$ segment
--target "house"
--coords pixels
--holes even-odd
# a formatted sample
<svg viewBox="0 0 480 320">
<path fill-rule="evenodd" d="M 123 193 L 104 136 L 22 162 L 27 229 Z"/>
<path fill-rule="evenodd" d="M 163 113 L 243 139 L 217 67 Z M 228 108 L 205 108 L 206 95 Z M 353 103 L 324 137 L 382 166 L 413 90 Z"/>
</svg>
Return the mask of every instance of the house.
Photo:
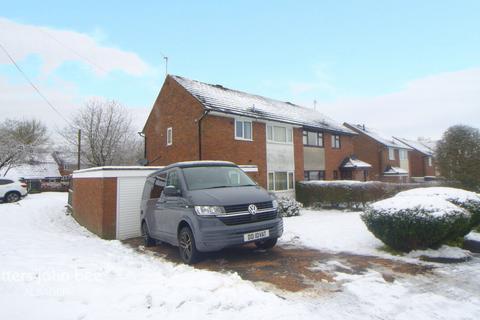
<svg viewBox="0 0 480 320">
<path fill-rule="evenodd" d="M 226 88 L 220 85 L 208 84 L 178 76 L 168 75 L 142 131 L 145 139 L 145 153 L 148 164 L 153 166 L 164 165 L 179 161 L 198 160 L 224 160 L 255 167 L 250 174 L 260 185 L 280 194 L 292 195 L 296 181 L 307 179 L 340 179 L 344 174 L 353 177 L 352 172 L 361 171 L 363 176 L 364 168 L 349 167 L 344 170 L 341 166 L 347 158 L 353 157 L 353 137 L 355 132 L 327 118 L 315 110 L 299 106 L 289 102 L 285 102 Z"/>
<path fill-rule="evenodd" d="M 412 148 L 412 151 L 409 152 L 410 176 L 413 178 L 433 179 L 436 175 L 436 171 L 434 157 L 434 150 L 428 145 L 422 141 L 418 141 L 410 140 L 402 138 L 393 137 L 398 141 Z"/>
<path fill-rule="evenodd" d="M 409 152 L 413 150 L 412 148 L 398 140 L 384 137 L 364 125 L 344 123 L 346 127 L 358 133 L 353 138 L 354 154 L 371 165 L 370 180 L 376 180 L 388 182 L 409 182 L 410 173 Z"/>
</svg>

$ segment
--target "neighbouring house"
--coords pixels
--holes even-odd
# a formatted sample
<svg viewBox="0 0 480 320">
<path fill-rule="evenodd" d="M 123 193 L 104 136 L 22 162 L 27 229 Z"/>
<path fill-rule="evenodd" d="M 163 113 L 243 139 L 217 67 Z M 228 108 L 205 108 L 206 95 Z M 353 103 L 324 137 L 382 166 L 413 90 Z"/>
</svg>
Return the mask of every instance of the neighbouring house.
<svg viewBox="0 0 480 320">
<path fill-rule="evenodd" d="M 155 166 L 190 160 L 224 160 L 258 168 L 250 175 L 262 186 L 279 194 L 293 195 L 295 181 L 315 179 L 340 179 L 344 177 L 363 177 L 367 167 L 341 167 L 345 160 L 354 157 L 353 140 L 355 132 L 327 118 L 317 111 L 290 103 L 226 88 L 220 85 L 208 84 L 178 76 L 169 75 L 166 79 L 143 129 L 145 141 L 145 154 L 149 165 Z"/>
<path fill-rule="evenodd" d="M 344 123 L 346 127 L 358 133 L 353 138 L 354 154 L 372 166 L 370 172 L 370 180 L 376 180 L 388 182 L 409 182 L 410 170 L 409 154 L 413 149 L 407 145 L 399 141 L 392 138 L 387 138 L 382 136 L 364 125 Z"/>
<path fill-rule="evenodd" d="M 415 179 L 420 178 L 424 180 L 435 178 L 436 174 L 436 170 L 434 158 L 434 150 L 430 146 L 426 144 L 421 141 L 410 140 L 402 138 L 395 137 L 393 138 L 408 146 L 413 149 L 409 153 L 410 176 Z"/>
</svg>

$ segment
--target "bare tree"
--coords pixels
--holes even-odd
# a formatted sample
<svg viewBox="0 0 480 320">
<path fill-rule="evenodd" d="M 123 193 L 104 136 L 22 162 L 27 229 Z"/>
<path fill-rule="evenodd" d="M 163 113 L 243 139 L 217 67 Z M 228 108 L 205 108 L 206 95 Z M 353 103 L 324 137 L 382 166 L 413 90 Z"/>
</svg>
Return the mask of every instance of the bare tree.
<svg viewBox="0 0 480 320">
<path fill-rule="evenodd" d="M 30 162 L 34 160 L 35 155 L 43 151 L 49 141 L 46 126 L 41 122 L 35 119 L 29 120 L 17 120 L 7 119 L 0 124 L 0 172 L 6 175 L 10 169 L 24 162 Z"/>
<path fill-rule="evenodd" d="M 62 132 L 62 136 L 66 139 L 70 146 L 76 150 L 78 146 L 77 133 L 81 129 L 81 162 L 88 166 L 96 166 L 117 165 L 134 164 L 137 159 L 138 137 L 133 129 L 128 111 L 117 102 L 113 100 L 109 100 L 91 99 L 78 112 L 73 118 L 71 124 Z"/>
</svg>

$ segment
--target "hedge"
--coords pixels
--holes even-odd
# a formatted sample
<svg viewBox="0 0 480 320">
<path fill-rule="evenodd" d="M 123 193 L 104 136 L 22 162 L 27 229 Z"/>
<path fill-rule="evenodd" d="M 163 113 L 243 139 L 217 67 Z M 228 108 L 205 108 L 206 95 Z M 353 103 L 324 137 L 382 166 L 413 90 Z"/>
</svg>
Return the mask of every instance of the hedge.
<svg viewBox="0 0 480 320">
<path fill-rule="evenodd" d="M 296 183 L 296 199 L 306 207 L 328 207 L 356 209 L 364 208 L 366 204 L 390 197 L 402 191 L 427 185 L 424 183 L 387 183 L 375 181 L 368 182 L 348 181 L 341 181 L 304 181 Z"/>
</svg>

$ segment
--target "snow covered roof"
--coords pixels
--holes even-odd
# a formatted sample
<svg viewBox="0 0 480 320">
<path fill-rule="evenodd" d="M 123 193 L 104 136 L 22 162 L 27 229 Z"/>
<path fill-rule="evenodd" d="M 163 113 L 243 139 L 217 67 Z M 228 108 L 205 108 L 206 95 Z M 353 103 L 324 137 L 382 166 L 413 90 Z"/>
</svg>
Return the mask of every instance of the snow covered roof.
<svg viewBox="0 0 480 320">
<path fill-rule="evenodd" d="M 194 80 L 187 79 L 183 77 L 172 75 L 171 77 L 176 81 L 198 100 L 206 109 L 224 113 L 239 115 L 253 118 L 276 121 L 309 127 L 346 134 L 355 134 L 355 132 L 314 110 L 291 103 L 276 100 L 260 96 L 226 88 L 220 85 L 215 85 L 204 83 Z"/>
<path fill-rule="evenodd" d="M 362 133 L 366 135 L 372 139 L 384 145 L 385 146 L 394 148 L 412 150 L 412 148 L 405 144 L 399 141 L 392 138 L 383 137 L 383 136 L 374 131 L 370 128 L 363 126 L 365 125 L 357 124 L 345 123 L 346 126 L 359 133 Z"/>
<path fill-rule="evenodd" d="M 360 168 L 371 168 L 371 165 L 368 163 L 360 160 L 354 157 L 347 157 L 342 163 L 340 167 L 343 168 L 349 168 L 353 169 Z"/>
<path fill-rule="evenodd" d="M 432 149 L 428 146 L 420 141 L 409 140 L 407 139 L 395 137 L 393 138 L 395 139 L 402 143 L 427 156 L 432 156 L 434 153 L 433 149 Z"/>
<path fill-rule="evenodd" d="M 17 166 L 10 169 L 5 176 L 13 179 L 23 178 L 28 179 L 42 179 L 48 177 L 61 177 L 58 166 L 53 158 L 50 153 L 41 153 L 36 155 L 35 156 L 35 162 L 21 164 Z"/>
<path fill-rule="evenodd" d="M 384 175 L 408 175 L 408 171 L 402 168 L 398 167 L 388 166 L 384 172 Z"/>
</svg>

